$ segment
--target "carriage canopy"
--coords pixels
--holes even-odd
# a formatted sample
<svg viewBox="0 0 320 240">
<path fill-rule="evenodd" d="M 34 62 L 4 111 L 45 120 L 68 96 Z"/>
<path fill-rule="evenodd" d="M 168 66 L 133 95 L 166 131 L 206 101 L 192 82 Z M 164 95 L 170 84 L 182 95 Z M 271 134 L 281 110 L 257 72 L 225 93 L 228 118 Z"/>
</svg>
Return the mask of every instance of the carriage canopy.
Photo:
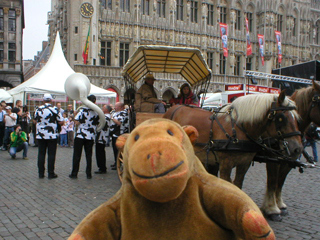
<svg viewBox="0 0 320 240">
<path fill-rule="evenodd" d="M 151 72 L 156 73 L 168 73 L 179 74 L 193 87 L 197 86 L 211 80 L 211 71 L 206 63 L 200 50 L 195 48 L 175 47 L 170 46 L 148 45 L 144 45 L 139 47 L 127 62 L 123 69 L 122 75 L 130 82 L 134 84 L 144 77 L 146 74 Z"/>
</svg>

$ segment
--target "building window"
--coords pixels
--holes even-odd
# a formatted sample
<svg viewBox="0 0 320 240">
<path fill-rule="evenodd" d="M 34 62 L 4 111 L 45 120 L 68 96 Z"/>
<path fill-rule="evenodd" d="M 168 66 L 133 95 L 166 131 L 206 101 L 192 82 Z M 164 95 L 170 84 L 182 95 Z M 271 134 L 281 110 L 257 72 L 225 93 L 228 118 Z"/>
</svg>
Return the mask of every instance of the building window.
<svg viewBox="0 0 320 240">
<path fill-rule="evenodd" d="M 177 0 L 177 5 L 176 7 L 177 11 L 176 15 L 176 19 L 179 20 L 183 21 L 183 13 L 184 15 L 183 6 L 183 0 Z"/>
<path fill-rule="evenodd" d="M 241 57 L 239 56 L 235 56 L 235 62 L 234 71 L 234 75 L 238 76 L 240 75 Z"/>
<path fill-rule="evenodd" d="M 8 27 L 9 31 L 11 31 L 15 32 L 16 30 L 16 15 L 15 10 L 9 10 L 8 18 L 9 16 L 8 23 Z"/>
<path fill-rule="evenodd" d="M 213 55 L 214 57 L 214 53 L 212 52 L 207 52 L 207 62 L 209 69 L 213 69 L 214 64 L 213 59 L 214 61 Z"/>
<path fill-rule="evenodd" d="M 77 61 L 77 54 L 74 54 L 74 61 Z"/>
<path fill-rule="evenodd" d="M 8 58 L 9 62 L 15 62 L 16 60 L 16 44 L 14 43 L 8 43 Z"/>
<path fill-rule="evenodd" d="M 277 30 L 281 32 L 282 31 L 283 21 L 283 15 L 279 14 L 278 16 L 277 14 Z"/>
<path fill-rule="evenodd" d="M 191 22 L 193 22 L 197 23 L 198 21 L 198 3 L 197 1 L 193 1 L 191 0 Z"/>
<path fill-rule="evenodd" d="M 105 66 L 111 66 L 111 42 L 109 41 L 102 41 L 101 44 L 100 61 L 100 65 Z"/>
<path fill-rule="evenodd" d="M 212 4 L 208 4 L 208 13 L 207 24 L 213 26 L 214 24 L 214 5 Z"/>
<path fill-rule="evenodd" d="M 241 30 L 241 11 L 239 10 L 235 10 L 236 16 L 235 29 L 237 30 Z"/>
<path fill-rule="evenodd" d="M 112 0 L 101 0 L 101 6 L 106 9 L 107 9 L 107 8 L 111 10 L 112 8 Z"/>
<path fill-rule="evenodd" d="M 246 70 L 252 70 L 252 57 L 247 57 L 246 60 Z"/>
<path fill-rule="evenodd" d="M 316 26 L 316 44 L 319 45 L 320 43 L 320 21 L 317 21 Z"/>
<path fill-rule="evenodd" d="M 4 21 L 3 16 L 4 18 L 3 10 L 4 9 L 0 8 L 0 31 L 3 31 L 4 29 Z"/>
<path fill-rule="evenodd" d="M 150 15 L 150 0 L 142 0 L 141 2 L 142 14 L 145 15 Z"/>
<path fill-rule="evenodd" d="M 75 30 L 75 34 L 79 33 L 78 32 L 78 27 L 76 25 Z"/>
<path fill-rule="evenodd" d="M 296 18 L 293 18 L 293 24 L 292 35 L 295 36 L 296 36 L 296 32 L 297 26 L 296 25 L 297 23 Z"/>
<path fill-rule="evenodd" d="M 0 42 L 0 62 L 2 63 L 4 59 L 4 43 L 2 42 Z"/>
<path fill-rule="evenodd" d="M 227 23 L 227 8 L 225 7 L 220 7 L 220 22 L 223 23 Z"/>
<path fill-rule="evenodd" d="M 124 12 L 130 12 L 130 0 L 120 0 L 120 9 Z"/>
<path fill-rule="evenodd" d="M 120 55 L 119 61 L 119 65 L 120 67 L 124 66 L 127 61 L 129 58 L 129 43 L 120 43 L 120 48 L 119 57 Z"/>
<path fill-rule="evenodd" d="M 226 59 L 224 55 L 222 54 L 224 53 L 220 53 L 220 66 L 219 66 L 220 68 L 219 73 L 221 74 L 225 74 L 226 66 Z"/>
<path fill-rule="evenodd" d="M 250 12 L 247 13 L 248 24 L 248 28 L 251 33 L 253 30 L 253 14 Z"/>
<path fill-rule="evenodd" d="M 166 16 L 165 12 L 167 11 L 165 11 L 166 7 L 166 1 L 164 0 L 157 0 L 157 12 L 159 17 L 161 17 L 165 18 Z"/>
</svg>

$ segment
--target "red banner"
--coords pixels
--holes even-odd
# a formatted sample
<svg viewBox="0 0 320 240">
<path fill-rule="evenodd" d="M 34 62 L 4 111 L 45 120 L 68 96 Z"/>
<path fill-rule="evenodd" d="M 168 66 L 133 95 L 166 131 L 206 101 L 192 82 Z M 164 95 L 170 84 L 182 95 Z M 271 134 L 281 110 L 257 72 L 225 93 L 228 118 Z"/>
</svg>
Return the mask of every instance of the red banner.
<svg viewBox="0 0 320 240">
<path fill-rule="evenodd" d="M 247 56 L 250 56 L 252 53 L 252 48 L 250 38 L 250 36 L 248 24 L 248 20 L 249 19 L 245 18 L 246 28 L 246 33 L 247 49 Z"/>
<path fill-rule="evenodd" d="M 82 55 L 84 63 L 85 64 L 87 64 L 88 54 L 89 49 L 90 33 L 90 24 L 89 26 L 88 33 L 85 44 L 84 49 Z"/>
<path fill-rule="evenodd" d="M 258 34 L 259 50 L 262 62 L 262 66 L 264 66 L 264 35 Z"/>
<path fill-rule="evenodd" d="M 236 91 L 243 90 L 243 84 L 232 84 L 228 85 L 225 85 L 225 91 Z"/>
<path fill-rule="evenodd" d="M 228 57 L 228 38 L 227 36 L 228 32 L 228 28 L 227 24 L 221 23 L 220 24 L 220 31 L 222 42 L 223 53 L 225 57 Z"/>
<path fill-rule="evenodd" d="M 275 31 L 276 39 L 277 43 L 278 55 L 278 61 L 280 65 L 282 61 L 282 57 L 281 44 L 281 32 L 279 31 Z"/>
</svg>

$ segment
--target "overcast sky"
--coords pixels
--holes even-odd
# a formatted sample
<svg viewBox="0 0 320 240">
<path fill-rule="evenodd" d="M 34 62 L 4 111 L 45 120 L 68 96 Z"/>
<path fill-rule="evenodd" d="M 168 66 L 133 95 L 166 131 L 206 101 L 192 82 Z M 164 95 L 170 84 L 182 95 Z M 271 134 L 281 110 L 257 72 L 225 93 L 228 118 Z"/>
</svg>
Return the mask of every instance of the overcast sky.
<svg viewBox="0 0 320 240">
<path fill-rule="evenodd" d="M 30 59 L 34 59 L 34 56 L 37 55 L 37 52 L 42 50 L 42 41 L 48 41 L 48 35 L 47 14 L 51 9 L 51 0 L 24 0 L 24 6 L 25 28 L 23 32 L 23 60 Z"/>
</svg>

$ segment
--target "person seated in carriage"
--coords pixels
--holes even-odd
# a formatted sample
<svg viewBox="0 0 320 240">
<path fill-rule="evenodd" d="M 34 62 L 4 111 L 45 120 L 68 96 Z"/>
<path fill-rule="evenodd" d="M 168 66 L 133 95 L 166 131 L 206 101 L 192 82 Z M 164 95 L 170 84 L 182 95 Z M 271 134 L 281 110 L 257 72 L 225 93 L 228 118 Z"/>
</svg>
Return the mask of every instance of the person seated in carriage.
<svg viewBox="0 0 320 240">
<path fill-rule="evenodd" d="M 186 83 L 181 86 L 179 96 L 178 94 L 178 98 L 171 98 L 169 102 L 172 106 L 177 104 L 182 105 L 188 105 L 199 106 L 199 101 L 197 96 L 193 93 L 189 84 Z"/>
<path fill-rule="evenodd" d="M 152 74 L 147 74 L 145 78 L 145 82 L 140 88 L 137 92 L 135 96 L 135 103 L 134 107 L 137 112 L 146 112 L 165 113 L 165 107 L 166 103 L 163 101 L 158 99 L 155 91 L 153 86 L 155 79 Z"/>
</svg>

